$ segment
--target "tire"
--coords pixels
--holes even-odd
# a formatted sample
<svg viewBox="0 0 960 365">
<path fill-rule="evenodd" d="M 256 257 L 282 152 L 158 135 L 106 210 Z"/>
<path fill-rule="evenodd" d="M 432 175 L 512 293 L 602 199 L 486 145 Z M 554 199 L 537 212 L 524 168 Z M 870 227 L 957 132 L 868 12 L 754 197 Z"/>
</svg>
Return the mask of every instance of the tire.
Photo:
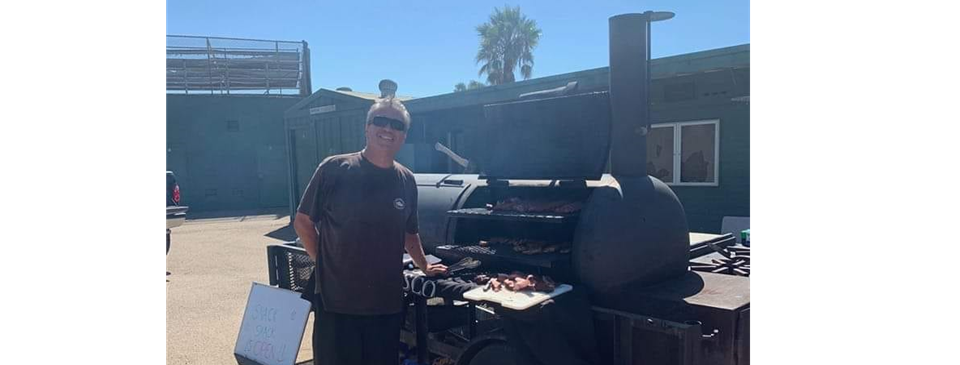
<svg viewBox="0 0 960 365">
<path fill-rule="evenodd" d="M 168 228 L 166 235 L 166 254 L 169 254 L 169 252 L 171 244 L 171 238 L 169 229 Z"/>
<path fill-rule="evenodd" d="M 502 342 L 497 342 L 486 346 L 479 350 L 470 361 L 468 365 L 531 365 L 532 363 L 518 359 L 518 352 L 514 347 Z"/>
</svg>

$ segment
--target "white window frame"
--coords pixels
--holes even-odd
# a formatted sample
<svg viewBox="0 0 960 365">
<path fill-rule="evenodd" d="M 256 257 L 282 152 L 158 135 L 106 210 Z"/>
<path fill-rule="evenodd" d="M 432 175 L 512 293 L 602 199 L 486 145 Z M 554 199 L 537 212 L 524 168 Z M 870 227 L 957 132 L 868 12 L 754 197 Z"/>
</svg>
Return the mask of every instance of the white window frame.
<svg viewBox="0 0 960 365">
<path fill-rule="evenodd" d="M 673 181 L 663 181 L 670 186 L 700 186 L 719 187 L 720 165 L 720 119 L 706 119 L 700 120 L 665 123 L 656 123 L 651 125 L 651 129 L 673 127 L 674 131 L 673 170 Z M 714 178 L 714 182 L 681 182 L 682 136 L 682 127 L 696 125 L 705 125 L 710 124 L 715 125 Z"/>
</svg>

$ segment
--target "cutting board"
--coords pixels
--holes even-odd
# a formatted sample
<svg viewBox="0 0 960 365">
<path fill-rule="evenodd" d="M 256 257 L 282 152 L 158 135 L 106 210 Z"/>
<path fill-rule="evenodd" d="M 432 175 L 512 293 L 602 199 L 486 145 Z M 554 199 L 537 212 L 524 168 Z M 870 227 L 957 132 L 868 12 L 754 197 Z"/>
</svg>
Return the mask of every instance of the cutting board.
<svg viewBox="0 0 960 365">
<path fill-rule="evenodd" d="M 442 261 L 441 259 L 435 256 L 428 254 L 424 256 L 426 258 L 428 263 L 430 264 L 434 264 L 438 263 Z M 405 253 L 403 255 L 403 265 L 405 266 L 410 264 L 414 262 L 412 258 L 409 254 Z"/>
<path fill-rule="evenodd" d="M 572 286 L 567 284 L 560 284 L 551 293 L 524 291 L 518 292 L 510 291 L 505 288 L 495 293 L 492 289 L 485 291 L 483 286 L 467 291 L 462 295 L 465 299 L 477 301 L 488 301 L 498 303 L 506 308 L 517 310 L 524 310 L 549 299 L 572 290 Z"/>
</svg>

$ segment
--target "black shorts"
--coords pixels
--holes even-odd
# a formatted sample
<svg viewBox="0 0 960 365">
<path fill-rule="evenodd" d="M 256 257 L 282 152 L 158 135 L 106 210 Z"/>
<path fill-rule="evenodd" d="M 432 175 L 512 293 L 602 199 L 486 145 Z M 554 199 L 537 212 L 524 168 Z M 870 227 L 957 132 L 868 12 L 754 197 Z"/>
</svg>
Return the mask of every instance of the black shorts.
<svg viewBox="0 0 960 365">
<path fill-rule="evenodd" d="M 380 315 L 369 316 L 334 313 L 324 311 L 322 306 L 315 306 L 315 317 L 313 339 L 314 365 L 397 365 L 399 361 L 399 353 L 400 333 L 402 322 L 402 314 Z"/>
</svg>

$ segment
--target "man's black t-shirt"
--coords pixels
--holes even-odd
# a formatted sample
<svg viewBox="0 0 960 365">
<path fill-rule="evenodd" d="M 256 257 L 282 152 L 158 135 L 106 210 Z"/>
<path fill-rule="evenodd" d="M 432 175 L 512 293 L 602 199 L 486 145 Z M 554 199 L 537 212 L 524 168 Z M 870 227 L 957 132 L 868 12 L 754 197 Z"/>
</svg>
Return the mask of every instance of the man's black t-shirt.
<svg viewBox="0 0 960 365">
<path fill-rule="evenodd" d="M 402 309 L 402 259 L 405 235 L 418 233 L 417 189 L 413 173 L 395 161 L 393 168 L 381 168 L 374 165 L 357 152 L 329 157 L 320 164 L 308 185 L 300 202 L 298 212 L 306 214 L 318 225 L 320 235 L 318 255 L 316 292 L 320 294 L 325 310 L 330 312 L 360 315 L 377 315 L 399 313 Z"/>
</svg>

